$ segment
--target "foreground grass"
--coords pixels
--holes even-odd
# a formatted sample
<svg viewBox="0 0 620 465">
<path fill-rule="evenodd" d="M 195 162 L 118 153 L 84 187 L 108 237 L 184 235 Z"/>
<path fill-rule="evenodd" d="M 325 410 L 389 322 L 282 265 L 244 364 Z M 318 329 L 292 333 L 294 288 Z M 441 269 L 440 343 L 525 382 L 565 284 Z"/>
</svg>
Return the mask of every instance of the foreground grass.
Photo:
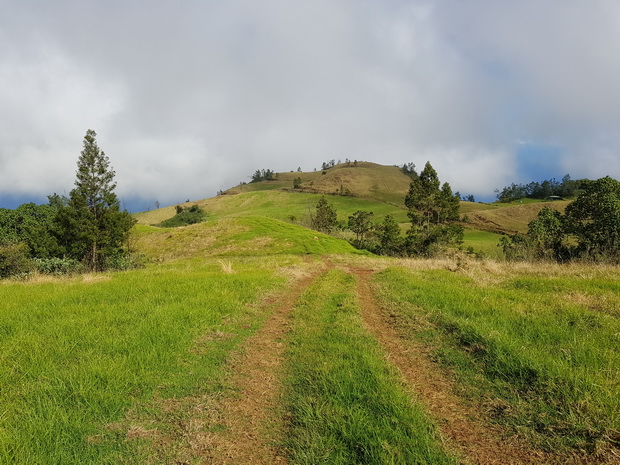
<svg viewBox="0 0 620 465">
<path fill-rule="evenodd" d="M 257 261 L 233 264 L 234 274 L 224 274 L 219 264 L 206 262 L 184 263 L 91 278 L 77 278 L 38 283 L 1 283 L 0 291 L 0 464 L 91 464 L 144 463 L 139 445 L 132 439 L 126 413 L 152 403 L 154 395 L 163 398 L 187 396 L 206 389 L 216 389 L 221 367 L 228 353 L 256 328 L 262 317 L 250 304 L 265 292 L 282 283 L 283 279 Z M 227 337 L 209 338 L 210 333 L 227 334 Z"/>
<path fill-rule="evenodd" d="M 295 464 L 437 464 L 454 463 L 442 450 L 430 424 L 420 408 L 413 404 L 400 385 L 394 370 L 387 366 L 375 341 L 363 330 L 355 297 L 355 282 L 353 277 L 341 271 L 332 271 L 319 279 L 302 297 L 294 317 L 294 331 L 290 341 L 291 347 L 288 353 L 288 386 L 285 402 L 290 412 L 290 437 L 286 444 Z"/>
<path fill-rule="evenodd" d="M 547 274 L 515 270 L 496 276 L 480 275 L 478 279 L 444 270 L 423 270 L 389 269 L 378 274 L 377 281 L 385 304 L 396 317 L 404 334 L 409 337 L 417 337 L 435 346 L 440 357 L 456 369 L 467 391 L 483 395 L 488 399 L 489 415 L 531 436 L 534 440 L 550 449 L 572 448 L 602 453 L 620 440 L 620 312 L 620 288 L 618 272 L 574 267 L 567 270 L 556 267 Z"/>
</svg>

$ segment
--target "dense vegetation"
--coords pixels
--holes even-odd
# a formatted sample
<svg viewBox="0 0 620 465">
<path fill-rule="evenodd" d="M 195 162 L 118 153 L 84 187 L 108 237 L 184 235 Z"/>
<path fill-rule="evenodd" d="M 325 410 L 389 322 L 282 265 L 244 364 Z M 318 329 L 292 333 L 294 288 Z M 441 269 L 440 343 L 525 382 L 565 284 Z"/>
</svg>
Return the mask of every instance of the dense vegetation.
<svg viewBox="0 0 620 465">
<path fill-rule="evenodd" d="M 135 221 L 128 212 L 120 210 L 120 203 L 115 193 L 114 173 L 104 152 L 98 148 L 95 131 L 88 130 L 84 138 L 84 147 L 79 157 L 75 185 L 68 198 L 52 195 L 47 205 L 23 204 L 14 211 L 0 209 L 0 277 L 24 274 L 35 268 L 45 272 L 76 271 L 79 265 L 94 271 L 110 268 L 124 267 L 128 262 L 126 245 L 129 233 Z"/>
<path fill-rule="evenodd" d="M 203 221 L 207 214 L 197 205 L 193 205 L 190 207 L 183 207 L 178 205 L 175 207 L 176 211 L 176 215 L 160 223 L 159 226 L 166 227 L 175 227 L 195 224 Z"/>
<path fill-rule="evenodd" d="M 545 208 L 540 211 L 537 218 L 529 223 L 527 235 L 516 234 L 510 238 L 503 238 L 501 244 L 508 259 L 519 260 L 548 258 L 563 261 L 574 259 L 583 259 L 620 262 L 620 182 L 608 177 L 593 181 L 581 181 L 581 192 L 575 201 L 568 205 L 564 214 L 556 210 Z"/>
</svg>

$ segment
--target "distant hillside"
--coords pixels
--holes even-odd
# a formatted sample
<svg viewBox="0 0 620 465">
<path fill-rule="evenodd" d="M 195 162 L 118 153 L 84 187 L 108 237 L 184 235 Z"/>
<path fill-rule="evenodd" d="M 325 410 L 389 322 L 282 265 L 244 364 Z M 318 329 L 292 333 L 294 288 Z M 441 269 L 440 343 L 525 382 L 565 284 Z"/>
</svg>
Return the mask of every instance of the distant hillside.
<svg viewBox="0 0 620 465">
<path fill-rule="evenodd" d="M 141 249 L 150 249 L 149 255 L 160 255 L 170 248 L 170 255 L 196 254 L 195 245 L 214 240 L 223 229 L 238 228 L 243 224 L 245 229 L 259 226 L 261 216 L 291 223 L 287 227 L 303 229 L 300 225 L 307 225 L 319 197 L 327 194 L 329 202 L 337 209 L 339 222 L 346 224 L 348 217 L 358 210 L 373 211 L 375 221 L 379 221 L 386 215 L 392 215 L 404 231 L 410 226 L 404 201 L 411 179 L 396 166 L 385 166 L 367 162 L 339 164 L 325 171 L 276 173 L 273 180 L 239 185 L 230 189 L 215 197 L 183 204 L 185 208 L 197 203 L 206 213 L 206 224 L 176 229 L 149 228 L 140 230 Z M 465 246 L 492 256 L 497 256 L 500 252 L 497 245 L 500 235 L 526 232 L 529 224 L 545 206 L 563 211 L 569 201 L 548 202 L 528 200 L 509 203 L 486 204 L 469 202 L 461 202 L 460 214 L 465 228 Z M 280 240 L 265 239 L 265 243 L 240 241 L 237 245 L 240 253 L 252 252 L 253 247 L 263 247 L 267 246 L 275 252 L 279 247 L 292 253 L 305 253 L 301 242 L 293 246 Z M 136 218 L 141 225 L 156 225 L 175 215 L 175 207 L 171 206 L 137 214 Z M 199 253 L 217 254 L 228 253 L 215 243 Z M 309 232 L 307 238 L 312 239 L 308 249 L 321 253 L 322 248 L 314 242 L 315 232 Z M 293 180 L 298 177 L 303 181 L 299 189 L 293 189 Z M 276 230 L 284 230 L 280 222 L 267 222 Z M 296 234 L 295 234 L 300 241 L 306 236 Z M 175 241 L 168 241 L 167 236 L 174 237 Z M 180 240 L 185 245 L 174 244 Z"/>
<path fill-rule="evenodd" d="M 527 232 L 529 222 L 535 219 L 541 209 L 545 207 L 549 207 L 562 212 L 571 201 L 530 201 L 507 203 L 482 204 L 467 202 L 461 202 L 461 218 L 465 215 L 467 219 L 466 226 L 473 229 L 497 233 L 510 234 Z"/>
<path fill-rule="evenodd" d="M 402 205 L 412 179 L 403 173 L 399 167 L 393 166 L 386 166 L 368 162 L 351 162 L 338 164 L 324 171 L 308 172 L 294 172 L 276 173 L 274 180 L 239 185 L 223 192 L 227 195 L 258 191 L 280 189 L 292 190 L 294 179 L 299 177 L 302 182 L 298 191 L 308 193 L 333 194 L 348 194 L 352 196 L 382 201 Z"/>
</svg>

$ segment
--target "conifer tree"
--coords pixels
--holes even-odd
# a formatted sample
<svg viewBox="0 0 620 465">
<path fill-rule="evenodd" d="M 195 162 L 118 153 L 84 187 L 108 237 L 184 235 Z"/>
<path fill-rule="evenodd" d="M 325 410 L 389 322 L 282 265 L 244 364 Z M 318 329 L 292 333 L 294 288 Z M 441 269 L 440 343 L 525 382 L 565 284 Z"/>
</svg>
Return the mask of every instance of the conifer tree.
<svg viewBox="0 0 620 465">
<path fill-rule="evenodd" d="M 120 203 L 114 191 L 116 184 L 114 180 L 115 173 L 111 167 L 107 156 L 97 145 L 95 131 L 89 129 L 84 137 L 83 148 L 77 163 L 78 168 L 76 173 L 75 188 L 71 191 L 67 204 L 59 209 L 57 219 L 61 239 L 71 257 L 82 261 L 89 269 L 96 271 L 105 268 L 107 259 L 124 253 L 123 248 L 128 237 L 129 231 L 135 222 L 128 212 L 120 210 Z"/>
<path fill-rule="evenodd" d="M 410 253 L 416 255 L 433 255 L 440 247 L 461 242 L 462 240 L 463 232 L 461 227 L 449 223 L 458 219 L 459 202 L 460 198 L 453 194 L 449 184 L 445 183 L 441 186 L 437 173 L 428 161 L 424 168 L 417 178 L 412 179 L 408 193 L 405 199 L 405 205 L 409 208 L 408 215 L 411 221 L 411 227 L 407 235 L 407 247 Z"/>
</svg>

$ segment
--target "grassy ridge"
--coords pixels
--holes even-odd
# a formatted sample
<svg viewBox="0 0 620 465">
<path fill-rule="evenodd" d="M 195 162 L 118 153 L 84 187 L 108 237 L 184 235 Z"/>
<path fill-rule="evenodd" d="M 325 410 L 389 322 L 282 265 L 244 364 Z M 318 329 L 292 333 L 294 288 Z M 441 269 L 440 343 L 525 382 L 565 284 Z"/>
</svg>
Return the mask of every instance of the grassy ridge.
<svg viewBox="0 0 620 465">
<path fill-rule="evenodd" d="M 511 273 L 495 282 L 479 280 L 442 270 L 424 272 L 390 269 L 379 274 L 377 280 L 387 306 L 398 316 L 404 332 L 410 337 L 422 337 L 427 343 L 438 346 L 441 357 L 458 369 L 471 392 L 481 384 L 486 395 L 499 396 L 502 400 L 494 413 L 501 420 L 528 431 L 550 448 L 566 446 L 593 451 L 600 446 L 604 449 L 617 437 L 620 426 L 620 315 L 616 310 L 620 305 L 620 288 L 617 271 L 604 272 L 576 268 L 560 274 Z M 592 273 L 595 279 L 583 280 L 583 273 Z"/>
<path fill-rule="evenodd" d="M 248 216 L 198 224 L 179 228 L 162 228 L 138 225 L 135 230 L 134 247 L 152 259 L 159 260 L 221 256 L 240 256 L 298 254 L 365 254 L 366 252 L 357 250 L 347 242 L 300 226 L 266 217 L 256 217 Z"/>
<path fill-rule="evenodd" d="M 289 220 L 292 215 L 299 220 L 308 216 L 309 212 L 313 211 L 320 196 L 316 194 L 274 190 L 243 193 L 236 195 L 223 195 L 182 205 L 189 206 L 196 204 L 205 210 L 208 221 L 233 217 L 254 216 L 265 216 L 282 220 Z M 338 212 L 339 220 L 346 221 L 348 216 L 359 210 L 374 211 L 376 217 L 380 218 L 390 213 L 399 221 L 404 222 L 408 221 L 406 210 L 402 207 L 377 200 L 335 195 L 327 196 L 328 201 L 333 204 Z M 156 224 L 175 215 L 175 207 L 167 207 L 161 209 L 137 214 L 136 218 L 140 224 Z"/>
<path fill-rule="evenodd" d="M 93 282 L 85 282 L 78 278 L 38 284 L 14 283 L 0 286 L 0 392 L 0 463 L 23 464 L 111 464 L 140 462 L 133 443 L 125 439 L 129 425 L 112 428 L 108 426 L 123 421 L 127 411 L 152 402 L 154 393 L 161 397 L 190 395 L 199 389 L 215 389 L 221 365 L 228 352 L 255 329 L 262 317 L 248 304 L 284 281 L 256 261 L 247 264 L 235 263 L 236 274 L 224 274 L 214 263 L 167 266 L 94 278 Z M 200 336 L 215 331 L 226 331 L 231 337 L 211 340 Z"/>
<path fill-rule="evenodd" d="M 332 271 L 319 279 L 302 297 L 294 318 L 294 331 L 290 343 L 288 367 L 289 372 L 286 404 L 291 413 L 291 430 L 287 445 L 296 464 L 436 464 L 455 463 L 442 450 L 425 415 L 413 404 L 401 387 L 393 370 L 386 365 L 376 342 L 363 330 L 355 297 L 355 279 L 341 271 Z"/>
</svg>

